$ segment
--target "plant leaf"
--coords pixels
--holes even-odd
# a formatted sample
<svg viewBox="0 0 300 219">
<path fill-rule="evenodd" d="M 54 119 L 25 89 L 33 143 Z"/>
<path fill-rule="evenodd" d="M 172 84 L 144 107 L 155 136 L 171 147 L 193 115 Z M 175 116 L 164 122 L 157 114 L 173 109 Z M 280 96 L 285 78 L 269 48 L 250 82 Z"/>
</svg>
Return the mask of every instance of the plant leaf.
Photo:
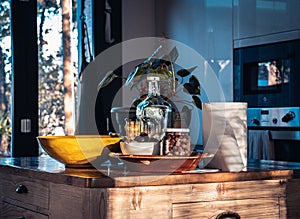
<svg viewBox="0 0 300 219">
<path fill-rule="evenodd" d="M 155 73 L 161 76 L 164 76 L 161 78 L 167 79 L 171 77 L 172 77 L 172 72 L 167 69 L 159 69 L 155 71 Z"/>
<path fill-rule="evenodd" d="M 202 110 L 202 103 L 199 97 L 195 95 L 192 96 L 194 105 L 198 108 Z"/>
<path fill-rule="evenodd" d="M 191 76 L 190 80 L 189 78 L 189 83 L 186 83 L 183 85 L 185 89 L 184 91 L 187 92 L 192 95 L 200 95 L 200 84 L 196 77 L 195 76 Z"/>
<path fill-rule="evenodd" d="M 99 84 L 98 83 L 97 89 L 100 90 L 100 89 L 105 87 L 109 84 L 110 84 L 113 79 L 117 77 L 119 77 L 113 72 L 115 71 L 110 71 L 106 73 L 106 74 Z"/>
<path fill-rule="evenodd" d="M 177 71 L 177 75 L 181 77 L 185 77 L 191 74 L 190 73 L 188 70 L 184 69 L 181 69 Z"/>
<path fill-rule="evenodd" d="M 193 94 L 194 92 L 194 90 L 193 85 L 192 87 L 190 83 L 186 83 L 183 85 L 185 89 L 184 88 L 184 92 L 186 92 L 190 94 Z"/>
<path fill-rule="evenodd" d="M 193 66 L 195 67 L 192 67 L 186 70 L 189 71 L 190 73 L 193 72 L 197 67 L 197 66 Z"/>
<path fill-rule="evenodd" d="M 191 74 L 191 72 L 193 72 L 197 67 L 198 66 L 193 66 L 195 67 L 192 67 L 188 69 L 181 69 L 177 71 L 177 75 L 181 77 L 185 77 Z"/>
<path fill-rule="evenodd" d="M 151 67 L 154 69 L 156 69 L 160 67 L 164 64 L 167 66 L 171 65 L 170 64 L 170 61 L 160 58 L 161 59 L 155 59 L 152 63 Z"/>
<path fill-rule="evenodd" d="M 146 73 L 148 73 L 147 70 L 148 69 L 149 69 L 150 64 L 145 62 L 143 63 L 142 63 L 137 66 L 136 66 L 135 70 L 131 72 L 127 78 L 126 82 L 125 83 L 126 86 L 128 86 L 133 79 L 138 76 L 142 75 Z"/>
<path fill-rule="evenodd" d="M 144 63 L 150 63 L 152 59 L 153 59 L 162 48 L 164 46 L 160 45 L 158 47 L 152 54 L 149 58 L 144 61 Z"/>
<path fill-rule="evenodd" d="M 178 51 L 176 47 L 174 47 L 170 52 L 169 54 L 168 54 L 171 60 L 169 61 L 172 61 L 174 63 L 177 59 L 179 55 Z M 168 58 L 167 60 L 169 60 Z"/>
<path fill-rule="evenodd" d="M 200 95 L 200 91 L 201 89 L 200 84 L 197 78 L 193 75 L 192 75 L 189 80 L 189 84 L 193 87 L 194 91 L 193 95 L 194 94 Z"/>
</svg>

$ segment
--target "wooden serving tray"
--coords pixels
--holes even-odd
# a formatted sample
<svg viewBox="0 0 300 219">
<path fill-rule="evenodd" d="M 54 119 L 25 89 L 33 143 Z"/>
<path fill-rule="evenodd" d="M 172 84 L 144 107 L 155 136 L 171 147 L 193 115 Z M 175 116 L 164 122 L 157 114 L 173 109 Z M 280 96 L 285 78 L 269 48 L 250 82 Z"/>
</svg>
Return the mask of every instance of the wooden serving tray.
<svg viewBox="0 0 300 219">
<path fill-rule="evenodd" d="M 120 159 L 124 162 L 130 172 L 134 172 L 157 173 L 180 173 L 184 171 L 194 170 L 202 159 L 207 158 L 213 157 L 213 154 L 200 154 L 192 156 L 174 156 L 152 155 L 126 155 L 117 153 L 113 153 L 112 156 Z"/>
</svg>

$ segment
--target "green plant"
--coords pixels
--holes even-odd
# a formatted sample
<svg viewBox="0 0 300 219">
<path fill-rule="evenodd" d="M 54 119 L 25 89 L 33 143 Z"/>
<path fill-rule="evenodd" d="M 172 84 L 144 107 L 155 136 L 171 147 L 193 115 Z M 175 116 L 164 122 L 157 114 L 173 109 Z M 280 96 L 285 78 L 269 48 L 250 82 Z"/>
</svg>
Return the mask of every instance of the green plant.
<svg viewBox="0 0 300 219">
<path fill-rule="evenodd" d="M 145 76 L 152 74 L 159 76 L 162 80 L 167 82 L 167 87 L 172 89 L 169 89 L 170 93 L 168 96 L 177 96 L 182 91 L 187 93 L 191 96 L 192 100 L 191 101 L 185 100 L 179 100 L 179 102 L 189 105 L 193 104 L 195 106 L 199 109 L 202 109 L 201 99 L 200 98 L 201 94 L 200 89 L 201 89 L 200 84 L 198 80 L 195 76 L 191 74 L 196 68 L 196 66 L 188 69 L 181 68 L 177 71 L 174 70 L 180 66 L 176 66 L 175 62 L 178 57 L 178 51 L 175 46 L 168 54 L 163 56 L 159 58 L 156 58 L 157 53 L 161 50 L 162 46 L 161 44 L 153 53 L 150 57 L 140 64 L 136 66 L 126 79 L 125 85 L 131 88 L 137 87 L 137 86 L 141 80 L 145 80 Z M 109 71 L 98 85 L 98 89 L 102 89 L 108 85 L 116 78 L 123 77 L 114 71 Z"/>
</svg>

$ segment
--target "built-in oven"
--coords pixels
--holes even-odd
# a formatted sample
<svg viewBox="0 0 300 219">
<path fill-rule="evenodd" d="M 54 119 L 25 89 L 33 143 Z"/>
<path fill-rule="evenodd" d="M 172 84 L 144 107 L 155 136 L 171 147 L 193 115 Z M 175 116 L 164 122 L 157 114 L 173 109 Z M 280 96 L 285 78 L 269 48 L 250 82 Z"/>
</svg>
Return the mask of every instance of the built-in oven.
<svg viewBox="0 0 300 219">
<path fill-rule="evenodd" d="M 300 161 L 300 120 L 299 116 L 300 102 L 299 88 L 300 84 L 300 39 L 293 40 L 239 48 L 234 49 L 233 68 L 233 87 L 234 101 L 239 102 L 248 102 L 248 154 L 250 158 L 267 159 L 290 161 Z"/>
<path fill-rule="evenodd" d="M 300 105 L 300 96 L 298 93 L 298 88 L 300 84 L 300 39 L 296 40 L 246 47 L 238 48 L 234 50 L 234 57 L 233 61 L 234 65 L 234 77 L 233 81 L 234 93 L 234 101 L 243 102 L 247 102 L 249 107 L 296 107 Z"/>
<path fill-rule="evenodd" d="M 248 145 L 248 147 L 255 147 L 255 153 L 259 153 L 259 150 L 264 151 L 258 156 L 262 156 L 262 153 L 272 153 L 263 155 L 275 160 L 288 161 L 300 162 L 300 107 L 261 107 L 259 108 L 248 108 L 248 137 L 253 138 L 264 136 L 256 133 L 268 133 L 264 137 L 269 139 L 252 139 L 252 144 Z M 251 135 L 253 131 L 257 135 Z M 253 150 L 253 148 L 248 148 L 249 151 Z M 261 157 L 259 158 L 263 159 L 266 157 Z"/>
</svg>

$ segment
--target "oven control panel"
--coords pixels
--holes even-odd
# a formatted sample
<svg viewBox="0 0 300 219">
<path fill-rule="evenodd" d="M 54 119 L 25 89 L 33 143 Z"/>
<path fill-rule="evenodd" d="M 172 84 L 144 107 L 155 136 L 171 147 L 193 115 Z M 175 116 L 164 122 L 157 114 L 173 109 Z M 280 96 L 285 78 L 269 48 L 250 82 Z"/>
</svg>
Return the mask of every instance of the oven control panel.
<svg viewBox="0 0 300 219">
<path fill-rule="evenodd" d="M 299 119 L 300 111 L 300 107 L 275 107 L 273 108 L 248 108 L 248 126 L 252 127 L 256 126 L 267 127 L 300 127 L 300 117 Z"/>
</svg>

